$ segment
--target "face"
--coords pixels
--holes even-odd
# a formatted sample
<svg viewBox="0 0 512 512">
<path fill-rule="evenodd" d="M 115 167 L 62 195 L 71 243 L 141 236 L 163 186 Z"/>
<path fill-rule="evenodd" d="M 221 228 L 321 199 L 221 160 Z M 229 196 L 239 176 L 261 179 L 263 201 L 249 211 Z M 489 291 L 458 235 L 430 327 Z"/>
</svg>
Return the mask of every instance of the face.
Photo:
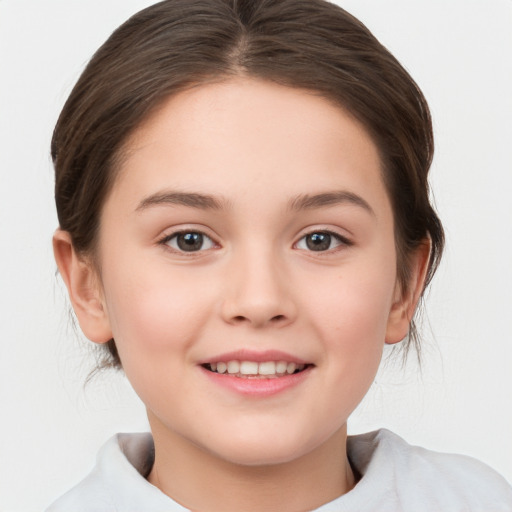
<svg viewBox="0 0 512 512">
<path fill-rule="evenodd" d="M 98 255 L 100 299 L 105 316 L 103 339 L 114 336 L 126 375 L 146 405 L 153 431 L 201 448 L 221 459 L 249 465 L 290 461 L 329 443 L 345 426 L 346 420 L 369 388 L 379 365 L 384 341 L 396 342 L 407 333 L 396 283 L 396 259 L 391 205 L 382 180 L 378 151 L 366 131 L 345 111 L 310 93 L 261 81 L 241 79 L 194 88 L 171 98 L 128 140 L 125 159 L 102 213 Z"/>
</svg>

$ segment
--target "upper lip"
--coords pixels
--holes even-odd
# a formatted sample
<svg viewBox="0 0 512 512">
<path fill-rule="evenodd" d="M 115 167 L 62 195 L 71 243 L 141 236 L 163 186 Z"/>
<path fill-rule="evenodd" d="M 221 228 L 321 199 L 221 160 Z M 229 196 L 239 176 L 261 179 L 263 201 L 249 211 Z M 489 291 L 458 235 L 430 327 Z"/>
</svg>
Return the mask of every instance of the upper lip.
<svg viewBox="0 0 512 512">
<path fill-rule="evenodd" d="M 200 365 L 204 364 L 222 362 L 235 361 L 233 360 L 244 361 L 262 362 L 275 361 L 281 361 L 292 362 L 298 364 L 310 364 L 308 361 L 288 353 L 278 350 L 271 350 L 259 351 L 243 349 L 224 353 L 207 358 L 199 362 Z"/>
</svg>

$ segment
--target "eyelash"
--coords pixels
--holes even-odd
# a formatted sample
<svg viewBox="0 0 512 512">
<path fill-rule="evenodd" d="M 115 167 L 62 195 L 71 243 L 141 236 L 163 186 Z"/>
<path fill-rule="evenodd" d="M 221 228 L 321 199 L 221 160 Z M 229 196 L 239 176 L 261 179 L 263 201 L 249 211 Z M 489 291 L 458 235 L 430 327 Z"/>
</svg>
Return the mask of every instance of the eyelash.
<svg viewBox="0 0 512 512">
<path fill-rule="evenodd" d="M 174 247 L 169 243 L 174 239 L 178 240 L 179 235 L 199 235 L 202 239 L 202 245 L 204 245 L 205 241 L 210 241 L 211 246 L 206 249 L 210 249 L 218 245 L 212 238 L 205 233 L 199 230 L 183 230 L 175 232 L 165 236 L 157 242 L 161 245 L 169 247 L 172 250 L 178 253 L 185 254 L 192 254 L 201 252 L 205 250 L 201 246 L 201 249 L 188 251 L 183 249 L 179 247 Z"/>
<path fill-rule="evenodd" d="M 213 248 L 218 244 L 207 234 L 199 230 L 181 230 L 165 236 L 157 244 L 166 246 L 175 252 L 182 254 L 196 254 Z M 338 247 L 349 247 L 353 245 L 353 242 L 347 238 L 335 232 L 328 230 L 314 230 L 305 234 L 294 244 L 294 248 L 314 253 L 329 253 L 340 249 Z M 197 250 L 186 250 L 179 246 L 179 235 L 192 235 L 201 237 L 201 247 Z M 326 250 L 316 250 L 308 246 L 307 238 L 315 236 L 328 236 L 329 247 Z M 333 249 L 330 246 L 333 240 L 338 244 Z M 300 247 L 299 244 L 304 240 L 307 247 Z M 173 247 L 170 242 L 175 239 L 177 246 Z M 205 249 L 203 246 L 207 240 L 210 246 Z M 320 239 L 319 247 L 322 242 Z"/>
<path fill-rule="evenodd" d="M 298 249 L 303 250 L 314 253 L 332 253 L 333 251 L 337 251 L 341 247 L 349 247 L 353 245 L 352 241 L 338 233 L 328 230 L 322 230 L 320 229 L 311 231 L 302 236 L 299 240 L 295 245 Z M 337 242 L 336 247 L 332 248 L 330 247 L 325 250 L 318 250 L 316 251 L 310 247 L 304 248 L 299 247 L 299 244 L 304 241 L 309 237 L 316 236 L 314 235 L 329 236 L 329 246 L 333 239 Z M 307 240 L 305 243 L 307 244 Z"/>
</svg>

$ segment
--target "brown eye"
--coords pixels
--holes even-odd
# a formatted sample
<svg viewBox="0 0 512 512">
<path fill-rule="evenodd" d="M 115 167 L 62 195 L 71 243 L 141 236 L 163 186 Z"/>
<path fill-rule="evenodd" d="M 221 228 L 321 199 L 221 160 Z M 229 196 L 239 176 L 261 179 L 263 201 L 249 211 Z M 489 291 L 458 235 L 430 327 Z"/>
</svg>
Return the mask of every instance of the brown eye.
<svg viewBox="0 0 512 512">
<path fill-rule="evenodd" d="M 305 237 L 306 244 L 309 249 L 313 251 L 324 251 L 329 249 L 331 245 L 331 235 L 326 233 L 313 233 Z"/>
<path fill-rule="evenodd" d="M 296 246 L 299 249 L 310 251 L 321 252 L 331 250 L 343 245 L 349 246 L 351 243 L 343 237 L 334 233 L 323 231 L 313 232 L 306 235 L 299 240 Z"/>
<path fill-rule="evenodd" d="M 213 247 L 214 245 L 213 241 L 207 236 L 199 232 L 181 232 L 168 237 L 165 243 L 172 248 L 181 252 L 195 252 L 209 249 Z"/>
</svg>

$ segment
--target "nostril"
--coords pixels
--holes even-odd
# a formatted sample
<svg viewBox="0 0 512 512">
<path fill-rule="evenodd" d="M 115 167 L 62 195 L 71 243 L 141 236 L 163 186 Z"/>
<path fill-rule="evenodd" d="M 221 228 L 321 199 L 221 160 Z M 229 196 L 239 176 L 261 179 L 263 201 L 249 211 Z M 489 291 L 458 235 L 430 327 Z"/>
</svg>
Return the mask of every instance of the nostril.
<svg viewBox="0 0 512 512">
<path fill-rule="evenodd" d="M 243 323 L 248 321 L 252 324 L 251 319 L 243 315 L 237 315 L 232 318 L 233 323 Z M 271 323 L 277 323 L 281 322 L 286 319 L 286 316 L 282 314 L 271 317 L 269 321 Z M 260 322 L 256 322 L 254 323 L 258 323 Z"/>
</svg>

